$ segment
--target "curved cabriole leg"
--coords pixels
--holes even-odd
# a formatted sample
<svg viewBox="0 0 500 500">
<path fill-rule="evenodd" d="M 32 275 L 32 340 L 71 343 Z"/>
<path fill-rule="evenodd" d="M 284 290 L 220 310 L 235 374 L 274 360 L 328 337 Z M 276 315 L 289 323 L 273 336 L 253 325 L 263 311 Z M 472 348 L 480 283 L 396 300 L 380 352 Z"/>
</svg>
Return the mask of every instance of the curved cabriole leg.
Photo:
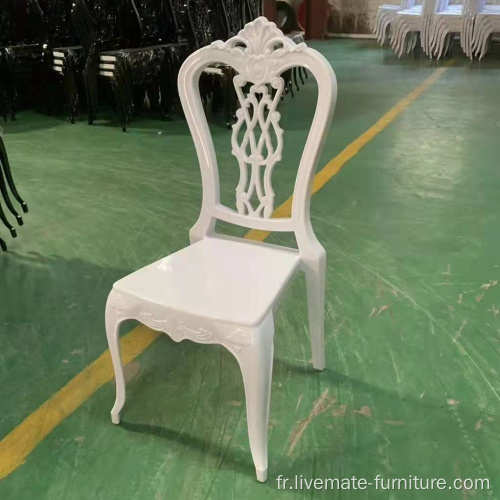
<svg viewBox="0 0 500 500">
<path fill-rule="evenodd" d="M 252 333 L 252 344 L 243 348 L 236 354 L 242 373 L 245 391 L 248 431 L 250 447 L 258 481 L 263 482 L 267 480 L 268 458 L 267 454 L 268 438 L 268 425 L 272 376 L 274 324 L 271 313 Z"/>
<path fill-rule="evenodd" d="M 313 367 L 318 370 L 323 370 L 325 367 L 324 326 L 325 287 L 326 257 L 326 252 L 320 258 L 313 262 L 307 263 L 305 268 L 307 292 L 310 336 L 312 351 Z"/>
<path fill-rule="evenodd" d="M 118 316 L 114 308 L 109 306 L 110 299 L 114 292 L 112 291 L 109 296 L 105 314 L 105 322 L 107 338 L 115 375 L 116 385 L 116 396 L 115 403 L 111 411 L 111 419 L 114 424 L 120 424 L 120 413 L 124 405 L 126 396 L 124 374 L 120 348 L 119 335 L 120 324 L 123 319 Z"/>
<path fill-rule="evenodd" d="M 0 238 L 0 247 L 2 250 L 2 251 L 6 252 L 7 250 L 7 246 L 4 240 Z"/>
</svg>

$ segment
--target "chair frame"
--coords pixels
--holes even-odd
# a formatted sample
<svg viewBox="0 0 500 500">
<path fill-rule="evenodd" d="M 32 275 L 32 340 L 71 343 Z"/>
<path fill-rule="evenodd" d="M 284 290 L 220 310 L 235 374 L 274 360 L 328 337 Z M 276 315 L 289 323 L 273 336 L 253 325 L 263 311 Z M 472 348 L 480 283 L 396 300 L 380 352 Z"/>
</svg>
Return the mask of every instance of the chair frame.
<svg viewBox="0 0 500 500">
<path fill-rule="evenodd" d="M 306 274 L 310 335 L 314 367 L 322 371 L 325 366 L 324 341 L 324 310 L 326 253 L 316 237 L 310 221 L 310 200 L 315 169 L 333 116 L 337 92 L 336 78 L 330 63 L 319 53 L 303 44 L 297 45 L 265 18 L 261 17 L 245 26 L 238 35 L 225 42 L 218 41 L 196 51 L 187 58 L 180 70 L 178 84 L 181 101 L 196 149 L 202 175 L 203 197 L 200 215 L 189 234 L 191 245 L 213 238 L 235 240 L 241 245 L 260 245 L 293 253 L 296 264 L 293 272 L 300 270 Z M 112 422 L 118 425 L 125 400 L 125 382 L 119 344 L 119 326 L 125 319 L 135 319 L 152 328 L 166 333 L 175 341 L 187 339 L 200 343 L 224 345 L 235 357 L 241 369 L 245 390 L 249 439 L 258 481 L 265 481 L 267 477 L 267 435 L 272 373 L 274 324 L 273 311 L 278 305 L 281 293 L 261 319 L 254 324 L 236 324 L 170 309 L 164 305 L 146 301 L 117 289 L 115 285 L 109 296 L 106 308 L 106 331 L 116 377 L 116 400 L 111 412 Z M 274 198 L 270 177 L 273 167 L 281 160 L 283 131 L 279 126 L 280 113 L 276 110 L 284 84 L 282 73 L 296 66 L 303 66 L 315 76 L 318 86 L 318 99 L 313 121 L 300 162 L 294 189 L 291 218 L 272 218 Z M 222 205 L 219 196 L 219 177 L 215 149 L 203 107 L 199 89 L 200 76 L 205 68 L 216 63 L 224 64 L 235 69 L 238 74 L 233 81 L 242 107 L 237 112 L 237 123 L 233 126 L 232 149 L 240 166 L 240 182 L 237 188 L 237 211 Z M 217 219 L 251 229 L 295 233 L 298 250 L 217 235 L 214 230 Z M 256 210 L 250 209 L 250 197 L 257 195 L 260 203 Z M 259 140 L 251 137 L 258 120 L 262 132 Z M 261 171 L 257 164 L 265 170 L 263 184 L 254 178 L 254 174 Z M 248 129 L 240 143 L 237 138 L 245 123 Z M 272 139 L 268 130 L 273 127 L 277 144 L 270 146 Z M 267 157 L 263 158 L 261 142 L 266 142 Z M 242 93 L 251 81 L 251 85 L 246 98 Z M 251 118 L 248 109 L 254 105 L 254 113 Z M 280 290 L 286 290 L 288 280 Z M 269 93 L 269 85 L 276 91 Z M 247 155 L 249 145 L 252 154 Z"/>
</svg>

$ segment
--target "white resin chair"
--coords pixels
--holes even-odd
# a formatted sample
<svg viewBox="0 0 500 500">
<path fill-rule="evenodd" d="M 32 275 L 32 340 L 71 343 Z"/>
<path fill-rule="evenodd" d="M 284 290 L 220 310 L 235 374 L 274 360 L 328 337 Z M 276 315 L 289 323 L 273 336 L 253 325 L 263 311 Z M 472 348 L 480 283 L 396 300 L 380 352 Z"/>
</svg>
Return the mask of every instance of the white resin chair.
<svg viewBox="0 0 500 500">
<path fill-rule="evenodd" d="M 465 54 L 472 59 L 472 52 L 471 48 L 475 19 L 476 15 L 479 10 L 481 1 L 484 3 L 484 0 L 464 0 L 463 9 L 462 24 L 462 28 L 460 40 L 461 46 Z"/>
<path fill-rule="evenodd" d="M 423 20 L 423 9 L 425 8 L 426 0 L 423 4 L 410 9 L 401 10 L 396 13 L 396 18 L 393 23 L 393 32 L 391 40 L 391 45 L 395 53 L 400 57 L 405 53 L 407 54 L 415 49 L 422 28 Z"/>
<path fill-rule="evenodd" d="M 461 37 L 464 21 L 464 10 L 467 6 L 460 4 L 449 4 L 449 0 L 440 0 L 437 10 L 431 20 L 429 38 L 427 48 L 427 53 L 430 57 L 434 56 L 439 59 L 448 52 L 451 47 L 456 35 Z"/>
<path fill-rule="evenodd" d="M 471 51 L 469 55 L 472 58 L 475 54 L 481 61 L 488 51 L 491 39 L 494 33 L 500 33 L 500 5 L 487 5 L 485 0 L 482 0 L 479 5 L 474 21 L 473 32 L 471 46 Z"/>
<path fill-rule="evenodd" d="M 326 253 L 314 234 L 310 219 L 310 197 L 314 172 L 334 111 L 337 87 L 333 68 L 323 56 L 303 43 L 297 45 L 265 18 L 261 17 L 246 25 L 239 34 L 226 42 L 218 41 L 191 54 L 181 68 L 178 80 L 180 97 L 195 145 L 202 174 L 203 198 L 199 219 L 189 233 L 191 245 L 124 278 L 114 284 L 106 306 L 106 331 L 116 376 L 116 399 L 111 415 L 113 423 L 118 424 L 125 399 L 125 384 L 119 344 L 119 325 L 125 319 L 135 319 L 156 330 L 164 332 L 176 341 L 187 339 L 201 343 L 224 345 L 235 357 L 241 369 L 245 390 L 249 440 L 258 480 L 265 481 L 267 476 L 267 434 L 273 359 L 274 311 L 283 292 L 299 269 L 306 275 L 310 335 L 314 368 L 324 369 L 324 304 Z M 283 148 L 283 131 L 280 127 L 280 114 L 277 110 L 284 86 L 282 75 L 288 68 L 303 66 L 315 76 L 318 86 L 318 102 L 313 121 L 301 159 L 295 184 L 291 218 L 272 218 L 274 199 L 271 176 L 273 168 L 280 161 Z M 234 83 L 240 105 L 232 134 L 232 152 L 239 164 L 240 180 L 236 190 L 236 210 L 222 205 L 219 196 L 219 177 L 215 151 L 199 93 L 199 79 L 205 67 L 217 63 L 233 67 L 237 73 Z M 299 250 L 219 235 L 214 231 L 217 220 L 259 230 L 294 232 Z"/>
<path fill-rule="evenodd" d="M 400 0 L 399 4 L 384 4 L 378 7 L 375 23 L 374 33 L 382 46 L 386 39 L 391 26 L 395 20 L 397 12 L 409 9 L 417 8 L 420 6 L 415 6 L 415 0 Z"/>
</svg>

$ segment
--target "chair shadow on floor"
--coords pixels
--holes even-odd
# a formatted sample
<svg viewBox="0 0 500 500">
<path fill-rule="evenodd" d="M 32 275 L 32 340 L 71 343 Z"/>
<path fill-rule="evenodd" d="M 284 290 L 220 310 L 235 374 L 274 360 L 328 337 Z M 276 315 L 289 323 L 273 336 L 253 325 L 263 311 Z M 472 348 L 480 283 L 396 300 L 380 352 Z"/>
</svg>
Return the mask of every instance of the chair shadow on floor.
<svg viewBox="0 0 500 500">
<path fill-rule="evenodd" d="M 290 442 L 286 439 L 293 434 L 294 429 L 309 413 L 312 407 L 306 407 L 294 417 L 298 421 L 284 424 L 270 446 L 270 475 L 267 485 L 272 488 L 276 487 L 275 478 L 282 473 L 286 478 L 301 474 L 305 477 L 328 477 L 331 473 L 326 464 L 346 462 L 352 464 L 360 460 L 367 462 L 371 471 L 378 471 L 379 461 L 378 452 L 387 432 L 391 437 L 391 446 L 402 446 L 410 435 L 420 434 L 423 441 L 456 439 L 456 429 L 449 423 L 474 416 L 462 413 L 464 409 L 446 405 L 446 400 L 427 399 L 399 393 L 396 388 L 376 386 L 370 383 L 352 378 L 334 369 L 326 368 L 322 373 L 307 364 L 298 364 L 283 358 L 275 358 L 274 363 L 275 374 L 280 374 L 274 379 L 273 388 L 282 381 L 286 381 L 290 388 L 297 387 L 297 397 L 304 382 L 309 385 L 310 381 L 319 382 L 322 389 L 312 399 L 316 399 L 327 386 L 332 396 L 339 390 L 357 400 L 370 399 L 374 414 L 369 417 L 357 414 L 352 402 L 348 402 L 350 415 L 344 419 L 332 417 L 331 411 L 323 413 L 313 420 L 310 427 L 302 438 L 301 451 L 290 452 Z M 171 444 L 175 443 L 216 459 L 218 470 L 235 470 L 253 480 L 255 471 L 247 450 L 235 443 L 236 433 L 240 436 L 246 426 L 239 424 L 232 429 L 230 442 L 224 443 L 209 438 L 204 439 L 183 430 L 174 424 L 170 427 L 127 420 L 126 412 L 121 425 L 124 431 L 162 438 Z M 389 417 L 382 412 L 389 407 L 394 408 L 403 407 L 406 415 L 413 416 L 403 424 L 383 424 Z M 141 386 L 150 383 L 139 378 L 134 382 L 133 395 L 128 403 L 131 407 L 142 404 L 133 396 L 143 393 Z M 353 446 L 352 439 L 352 427 L 354 420 L 365 429 L 355 431 L 363 436 Z M 170 366 L 170 377 L 177 378 L 183 372 L 182 361 Z M 271 416 L 279 420 L 286 418 L 282 415 L 277 415 L 271 402 Z M 196 350 L 205 348 L 188 342 L 182 344 Z M 240 418 L 245 419 L 245 404 L 241 401 Z M 320 435 L 325 438 L 317 442 L 313 435 Z M 294 413 L 295 405 L 291 403 L 290 414 Z M 376 430 L 381 425 L 386 427 L 384 431 Z M 237 367 L 235 362 L 232 371 L 237 372 Z M 145 417 L 136 414 L 140 421 Z M 209 414 L 213 409 L 206 408 Z M 221 387 L 226 385 L 222 379 Z M 191 383 L 188 377 L 186 384 Z M 377 415 L 377 408 L 381 409 Z"/>
</svg>

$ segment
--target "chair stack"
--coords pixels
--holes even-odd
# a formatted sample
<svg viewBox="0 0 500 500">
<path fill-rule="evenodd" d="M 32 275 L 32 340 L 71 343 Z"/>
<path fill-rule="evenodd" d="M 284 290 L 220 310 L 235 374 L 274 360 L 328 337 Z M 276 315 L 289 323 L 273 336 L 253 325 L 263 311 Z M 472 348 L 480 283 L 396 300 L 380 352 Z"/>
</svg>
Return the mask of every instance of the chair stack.
<svg viewBox="0 0 500 500">
<path fill-rule="evenodd" d="M 415 7 L 415 0 L 401 0 L 399 4 L 384 4 L 379 7 L 376 16 L 374 33 L 382 46 L 388 37 L 389 39 L 389 32 L 393 26 L 398 11 L 403 11 L 411 9 Z"/>
<path fill-rule="evenodd" d="M 379 8 L 374 32 L 378 40 L 382 45 L 389 37 L 394 51 L 399 57 L 405 54 L 411 54 L 419 45 L 424 53 L 430 57 L 439 59 L 448 54 L 453 46 L 454 41 L 458 38 L 465 54 L 472 59 L 476 56 L 480 60 L 485 56 L 489 49 L 491 40 L 495 33 L 500 33 L 500 5 L 487 4 L 487 0 L 463 0 L 463 4 L 450 4 L 450 0 L 423 0 L 422 5 L 416 5 L 413 0 L 404 0 L 398 5 L 383 5 Z"/>
<path fill-rule="evenodd" d="M 469 22 L 472 26 L 467 55 L 472 59 L 477 56 L 481 60 L 485 56 L 489 49 L 491 40 L 495 33 L 500 33 L 500 5 L 492 5 L 486 4 L 486 0 L 471 0 L 472 6 Z"/>
<path fill-rule="evenodd" d="M 126 130 L 133 117 L 145 109 L 155 110 L 162 119 L 169 119 L 174 108 L 181 109 L 176 85 L 178 71 L 183 61 L 190 53 L 219 39 L 225 40 L 237 34 L 245 24 L 261 15 L 261 2 L 257 0 L 121 0 L 117 3 L 106 0 L 53 0 L 39 4 L 39 0 L 25 0 L 32 6 L 28 17 L 15 17 L 17 0 L 3 0 L 5 4 L 0 3 L 0 39 L 10 43 L 0 41 L 0 114 L 14 118 L 18 103 L 20 84 L 19 71 L 15 75 L 14 68 L 28 68 L 21 57 L 29 50 L 38 54 L 38 59 L 31 57 L 39 74 L 36 80 L 45 99 L 45 107 L 49 115 L 62 106 L 69 110 L 70 123 L 75 123 L 81 103 L 86 103 L 88 123 L 92 125 L 98 116 L 101 102 L 109 102 L 120 118 L 122 129 Z M 210 102 L 214 112 L 224 108 L 227 124 L 230 128 L 235 121 L 236 101 L 233 85 L 233 74 L 223 65 L 214 65 L 206 71 L 202 79 L 204 103 Z M 306 70 L 291 69 L 284 74 L 285 84 L 284 94 L 293 95 L 307 76 Z M 11 38 L 32 41 L 30 45 L 10 42 Z M 20 30 L 20 26 L 33 28 Z"/>
</svg>

